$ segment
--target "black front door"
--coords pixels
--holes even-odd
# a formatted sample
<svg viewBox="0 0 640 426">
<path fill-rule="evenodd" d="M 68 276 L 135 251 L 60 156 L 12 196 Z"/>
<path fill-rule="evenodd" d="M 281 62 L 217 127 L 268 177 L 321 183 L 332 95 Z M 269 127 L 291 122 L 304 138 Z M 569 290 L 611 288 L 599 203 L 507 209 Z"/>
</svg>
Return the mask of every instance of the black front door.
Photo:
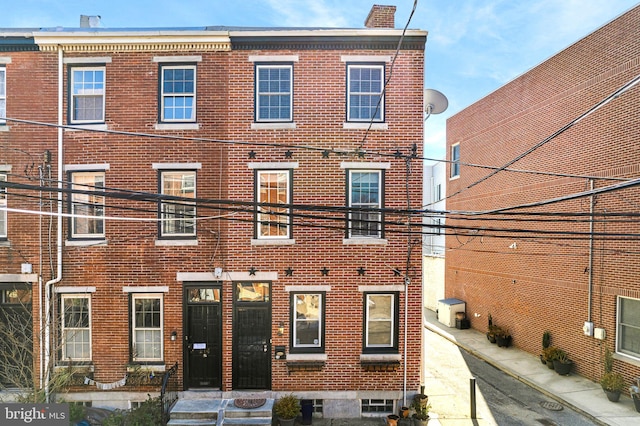
<svg viewBox="0 0 640 426">
<path fill-rule="evenodd" d="M 220 388 L 222 380 L 221 373 L 222 360 L 221 341 L 221 288 L 214 286 L 185 287 L 185 295 L 187 311 L 185 329 L 185 379 L 188 388 Z"/>
<path fill-rule="evenodd" d="M 270 295 L 270 283 L 243 282 L 234 284 L 235 288 L 234 316 L 233 323 L 233 389 L 271 389 L 271 344 L 270 340 L 271 328 Z"/>
</svg>

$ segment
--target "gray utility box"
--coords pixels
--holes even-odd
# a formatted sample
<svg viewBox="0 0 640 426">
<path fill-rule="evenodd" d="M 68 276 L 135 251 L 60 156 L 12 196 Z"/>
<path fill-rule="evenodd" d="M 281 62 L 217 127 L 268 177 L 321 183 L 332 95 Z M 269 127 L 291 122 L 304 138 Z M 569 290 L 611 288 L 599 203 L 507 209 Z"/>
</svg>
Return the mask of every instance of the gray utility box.
<svg viewBox="0 0 640 426">
<path fill-rule="evenodd" d="M 456 313 L 460 312 L 464 313 L 466 309 L 466 305 L 464 301 L 454 298 L 449 298 L 445 299 L 438 300 L 438 306 L 437 317 L 439 322 L 449 327 L 455 327 L 456 323 Z"/>
</svg>

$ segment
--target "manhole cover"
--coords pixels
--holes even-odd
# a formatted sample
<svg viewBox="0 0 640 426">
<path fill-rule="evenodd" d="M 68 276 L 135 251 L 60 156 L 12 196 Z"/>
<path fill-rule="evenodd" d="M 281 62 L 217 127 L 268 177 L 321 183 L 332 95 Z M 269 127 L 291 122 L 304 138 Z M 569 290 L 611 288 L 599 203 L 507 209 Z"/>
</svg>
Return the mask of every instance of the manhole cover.
<svg viewBox="0 0 640 426">
<path fill-rule="evenodd" d="M 563 410 L 563 406 L 560 404 L 556 402 L 550 401 L 544 401 L 539 404 L 544 408 L 553 411 L 559 411 Z"/>
<path fill-rule="evenodd" d="M 267 399 L 235 399 L 234 401 L 234 405 L 239 408 L 246 409 L 251 409 L 260 407 L 265 404 L 266 400 Z"/>
</svg>

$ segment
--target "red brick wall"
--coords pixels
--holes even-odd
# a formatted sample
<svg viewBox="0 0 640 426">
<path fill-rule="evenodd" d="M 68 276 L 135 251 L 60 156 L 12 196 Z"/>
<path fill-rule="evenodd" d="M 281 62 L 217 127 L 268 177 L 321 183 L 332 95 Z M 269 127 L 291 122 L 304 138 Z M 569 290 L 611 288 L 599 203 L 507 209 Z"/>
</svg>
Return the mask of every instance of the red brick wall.
<svg viewBox="0 0 640 426">
<path fill-rule="evenodd" d="M 450 230 L 447 239 L 446 294 L 466 301 L 473 327 L 485 331 L 489 312 L 498 325 L 509 328 L 515 345 L 534 354 L 540 353 L 542 332 L 551 330 L 553 344 L 566 350 L 575 362 L 576 372 L 597 380 L 602 373 L 603 344 L 613 349 L 616 331 L 616 295 L 640 298 L 637 276 L 640 272 L 637 238 L 621 240 L 612 235 L 594 240 L 594 248 L 591 320 L 608 333 L 605 341 L 583 336 L 582 327 L 589 313 L 589 236 L 544 236 L 544 232 L 559 231 L 588 233 L 589 197 L 515 211 L 530 213 L 582 213 L 587 216 L 560 220 L 556 217 L 491 215 L 472 222 L 456 214 L 447 219 L 447 226 L 466 226 L 476 230 Z M 461 162 L 500 167 L 543 141 L 635 77 L 640 73 L 639 8 L 635 8 L 449 119 L 447 126 L 447 146 L 459 143 Z M 595 188 L 602 188 L 617 182 L 603 178 L 631 179 L 638 177 L 640 154 L 638 143 L 640 91 L 635 87 L 514 163 L 511 168 L 543 172 L 539 174 L 502 171 L 475 185 L 493 170 L 462 165 L 460 178 L 448 181 L 447 209 L 455 211 L 485 211 L 550 199 L 589 190 L 589 176 L 595 177 Z M 596 196 L 595 213 L 635 212 L 640 198 L 637 186 Z M 621 222 L 609 216 L 595 224 L 595 233 L 617 234 L 638 233 L 640 228 L 635 220 Z M 633 364 L 616 360 L 615 369 L 624 373 L 629 385 L 640 372 Z M 555 177 L 544 172 L 564 174 Z M 508 248 L 515 241 L 517 249 Z M 522 234 L 517 230 L 534 230 Z"/>
<path fill-rule="evenodd" d="M 345 207 L 345 170 L 340 167 L 343 161 L 388 162 L 392 165 L 386 172 L 385 208 L 407 209 L 407 177 L 404 159 L 392 156 L 398 150 L 407 155 L 415 143 L 421 156 L 422 125 L 423 51 L 400 51 L 386 95 L 386 131 L 344 130 L 346 66 L 340 55 L 392 55 L 392 51 L 362 51 L 323 50 L 277 51 L 277 54 L 300 56 L 294 67 L 294 130 L 250 130 L 253 119 L 254 65 L 247 56 L 275 53 L 271 51 L 194 52 L 183 51 L 171 54 L 202 56 L 197 65 L 199 131 L 155 131 L 157 119 L 158 64 L 151 59 L 165 53 L 121 52 L 66 53 L 65 57 L 108 56 L 112 59 L 106 66 L 106 122 L 110 130 L 202 139 L 196 140 L 145 137 L 141 135 L 64 131 L 65 165 L 109 164 L 105 185 L 111 189 L 157 193 L 158 176 L 151 163 L 202 163 L 197 173 L 197 197 L 215 200 L 253 201 L 253 174 L 248 162 L 298 161 L 299 167 L 294 170 L 294 204 Z M 359 362 L 362 349 L 363 295 L 358 285 L 403 285 L 404 277 L 393 274 L 393 269 L 406 270 L 408 243 L 413 247 L 409 261 L 408 385 L 411 390 L 419 387 L 421 316 L 421 281 L 420 236 L 406 237 L 406 215 L 388 214 L 386 232 L 387 245 L 344 245 L 344 215 L 340 213 L 322 214 L 337 217 L 335 221 L 308 219 L 310 225 L 331 225 L 338 229 L 296 225 L 293 229 L 296 245 L 252 246 L 253 214 L 239 212 L 227 220 L 203 220 L 198 223 L 198 246 L 156 246 L 157 228 L 156 222 L 105 221 L 107 245 L 87 246 L 64 245 L 63 286 L 92 286 L 92 347 L 96 381 L 108 383 L 122 379 L 129 361 L 129 300 L 122 286 L 169 286 L 164 296 L 164 357 L 167 366 L 180 362 L 179 377 L 182 381 L 182 283 L 175 280 L 177 272 L 212 272 L 217 265 L 231 272 L 247 272 L 252 266 L 261 272 L 278 272 L 279 279 L 272 284 L 273 345 L 289 345 L 289 297 L 285 285 L 331 285 L 326 301 L 326 352 L 329 358 L 321 373 L 288 373 L 284 363 L 273 360 L 273 390 L 402 390 L 403 368 L 393 372 L 364 372 Z M 56 122 L 57 82 L 57 53 L 11 54 L 13 61 L 8 67 L 8 115 L 51 123 Z M 37 228 L 37 216 L 10 217 L 11 247 L 0 260 L 3 273 L 18 273 L 22 255 L 38 265 L 38 239 L 29 232 Z M 52 151 L 52 179 L 57 179 L 56 129 L 34 125 L 15 125 L 11 132 L 0 134 L 0 141 L 38 156 L 44 148 Z M 223 391 L 232 389 L 232 284 L 223 282 Z M 106 216 L 156 217 L 157 204 L 129 199 L 107 198 Z M 408 184 L 411 209 L 421 206 L 422 165 L 413 159 Z M 364 158 L 335 154 L 323 159 L 321 150 L 262 146 L 263 142 L 326 149 L 354 150 L 360 146 L 366 153 Z M 6 160 L 20 176 L 31 160 L 7 149 Z M 43 245 L 48 261 L 49 249 L 55 258 L 55 227 Z M 400 347 L 402 352 L 405 294 L 400 294 Z M 35 209 L 34 201 L 10 199 L 10 206 Z M 199 208 L 199 216 L 229 215 L 229 211 Z M 285 336 L 277 336 L 277 324 L 285 322 Z M 68 69 L 65 65 L 65 124 Z M 287 266 L 294 269 L 293 277 L 284 277 Z M 178 330 L 178 340 L 170 341 L 171 331 Z M 321 276 L 321 267 L 329 268 L 329 276 Z M 358 266 L 367 269 L 364 276 L 357 275 Z M 283 157 L 288 148 L 293 152 L 293 159 Z M 233 144 L 216 141 L 242 141 L 250 144 Z M 46 266 L 43 279 L 52 278 Z M 30 70 L 19 75 L 13 69 Z M 68 221 L 64 219 L 65 240 Z M 248 158 L 252 149 L 257 158 Z"/>
</svg>

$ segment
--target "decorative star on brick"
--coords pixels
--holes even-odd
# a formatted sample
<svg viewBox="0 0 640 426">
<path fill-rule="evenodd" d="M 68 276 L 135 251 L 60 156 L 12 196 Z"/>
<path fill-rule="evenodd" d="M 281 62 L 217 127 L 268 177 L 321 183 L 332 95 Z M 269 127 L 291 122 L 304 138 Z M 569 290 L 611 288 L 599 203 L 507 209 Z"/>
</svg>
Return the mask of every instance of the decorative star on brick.
<svg viewBox="0 0 640 426">
<path fill-rule="evenodd" d="M 362 150 L 358 150 L 358 153 L 357 151 L 358 158 L 362 158 L 361 159 L 365 158 L 366 152 Z"/>
<path fill-rule="evenodd" d="M 287 150 L 286 152 L 285 150 L 285 158 L 287 159 L 291 159 L 293 156 L 293 152 L 291 150 Z"/>
<path fill-rule="evenodd" d="M 293 276 L 293 272 L 294 272 L 293 268 L 289 267 L 285 269 L 285 276 Z"/>
<path fill-rule="evenodd" d="M 366 272 L 366 269 L 363 267 L 359 267 L 357 270 L 359 276 L 364 276 Z"/>
<path fill-rule="evenodd" d="M 323 276 L 328 276 L 329 272 L 329 269 L 325 267 L 324 266 L 321 270 L 322 277 Z"/>
<path fill-rule="evenodd" d="M 256 152 L 252 150 L 251 150 L 248 155 L 250 159 L 255 159 L 256 157 Z"/>
<path fill-rule="evenodd" d="M 257 270 L 256 268 L 252 266 L 249 270 L 249 275 L 254 276 L 256 275 Z"/>
<path fill-rule="evenodd" d="M 324 150 L 322 153 L 322 158 L 329 158 L 330 152 L 329 150 Z"/>
</svg>

